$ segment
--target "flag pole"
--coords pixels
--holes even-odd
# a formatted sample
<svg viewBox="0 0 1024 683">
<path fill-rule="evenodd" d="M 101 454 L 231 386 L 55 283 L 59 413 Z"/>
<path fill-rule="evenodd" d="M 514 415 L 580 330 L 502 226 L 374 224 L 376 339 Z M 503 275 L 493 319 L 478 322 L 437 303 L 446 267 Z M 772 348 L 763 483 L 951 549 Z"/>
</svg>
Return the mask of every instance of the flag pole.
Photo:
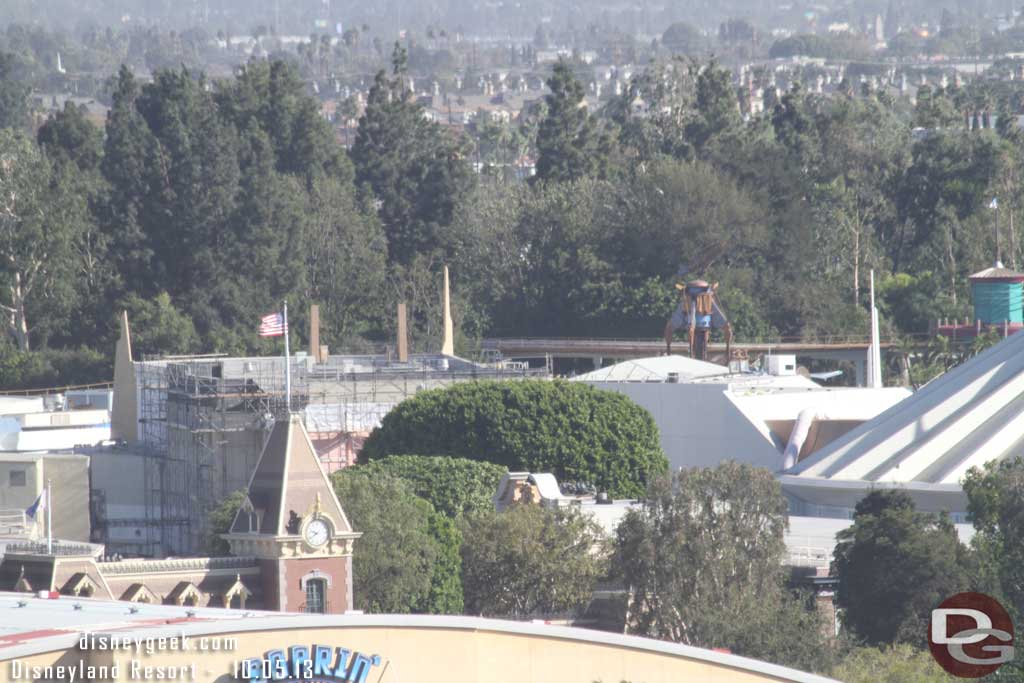
<svg viewBox="0 0 1024 683">
<path fill-rule="evenodd" d="M 52 495 L 51 480 L 47 479 L 46 495 L 47 531 L 47 554 L 52 556 Z"/>
<path fill-rule="evenodd" d="M 291 406 L 290 397 L 291 389 L 290 366 L 289 333 L 288 325 L 287 302 L 284 300 L 283 307 L 284 337 L 285 369 L 285 389 L 286 411 L 290 417 L 291 412 Z"/>
</svg>

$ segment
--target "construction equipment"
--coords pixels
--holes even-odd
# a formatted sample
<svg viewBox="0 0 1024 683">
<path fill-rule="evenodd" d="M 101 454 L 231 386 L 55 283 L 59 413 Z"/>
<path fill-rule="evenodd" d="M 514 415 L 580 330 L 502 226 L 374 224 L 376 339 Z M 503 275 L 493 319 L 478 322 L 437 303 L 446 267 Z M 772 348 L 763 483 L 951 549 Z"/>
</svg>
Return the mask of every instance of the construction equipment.
<svg viewBox="0 0 1024 683">
<path fill-rule="evenodd" d="M 731 327 L 721 307 L 716 294 L 718 283 L 711 284 L 703 280 L 693 280 L 688 282 L 683 281 L 677 282 L 675 286 L 679 292 L 680 302 L 665 326 L 664 335 L 667 355 L 671 354 L 671 346 L 675 330 L 687 326 L 690 357 L 703 361 L 707 360 L 708 345 L 711 329 L 723 329 L 726 345 L 726 363 L 730 359 L 732 335 Z M 680 278 L 684 273 L 684 269 L 680 269 Z"/>
</svg>

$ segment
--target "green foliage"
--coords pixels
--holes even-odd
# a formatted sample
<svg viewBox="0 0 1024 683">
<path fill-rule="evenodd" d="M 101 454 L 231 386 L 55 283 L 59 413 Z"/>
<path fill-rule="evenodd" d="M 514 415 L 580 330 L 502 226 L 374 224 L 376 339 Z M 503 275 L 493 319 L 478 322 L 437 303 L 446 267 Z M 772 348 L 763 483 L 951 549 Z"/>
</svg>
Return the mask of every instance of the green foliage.
<svg viewBox="0 0 1024 683">
<path fill-rule="evenodd" d="M 955 678 L 944 672 L 928 651 L 916 649 L 906 643 L 880 649 L 872 648 L 858 648 L 846 655 L 841 663 L 830 672 L 830 676 L 845 683 L 951 683 L 960 679 Z"/>
<path fill-rule="evenodd" d="M 972 468 L 964 478 L 963 486 L 968 498 L 968 510 L 976 532 L 972 544 L 978 567 L 978 582 L 981 589 L 997 598 L 1007 609 L 1017 624 L 1024 615 L 1024 458 L 1018 457 L 999 462 L 991 461 L 981 468 Z M 1011 669 L 1024 679 L 1024 667 L 1019 660 L 1003 668 Z"/>
<path fill-rule="evenodd" d="M 595 584 L 604 573 L 601 530 L 591 518 L 571 509 L 550 510 L 534 505 L 515 505 L 501 513 L 482 509 L 463 518 L 462 572 L 466 611 L 471 614 L 519 619 L 580 613 L 590 602 Z"/>
<path fill-rule="evenodd" d="M 848 34 L 840 34 L 821 36 L 813 34 L 799 34 L 779 40 L 772 44 L 768 54 L 773 58 L 788 58 L 798 56 L 834 59 L 853 59 L 869 57 L 872 49 L 865 38 Z"/>
<path fill-rule="evenodd" d="M 915 275 L 904 273 L 896 273 L 876 280 L 876 298 L 881 316 L 896 323 L 904 333 L 912 333 L 927 330 L 930 324 L 942 318 L 957 317 L 956 313 L 951 313 L 951 303 L 936 275 L 931 272 L 922 272 Z"/>
<path fill-rule="evenodd" d="M 481 511 L 492 508 L 492 498 L 502 477 L 506 471 L 504 467 L 488 462 L 444 456 L 410 455 L 390 455 L 358 467 L 372 476 L 388 476 L 400 478 L 409 485 L 415 494 L 431 503 L 438 512 L 451 518 L 455 518 L 463 514 Z"/>
<path fill-rule="evenodd" d="M 28 122 L 28 98 L 31 89 L 17 75 L 18 60 L 14 54 L 0 52 L 0 129 L 11 128 L 24 129 Z"/>
<path fill-rule="evenodd" d="M 50 74 L 58 50 L 84 89 L 79 73 L 109 73 L 119 61 L 151 70 L 153 82 L 139 83 L 127 65 L 103 88 L 111 106 L 102 132 L 73 104 L 53 114 L 32 141 L 12 134 L 28 162 L 8 170 L 29 220 L 11 235 L 0 304 L 17 309 L 8 331 L 20 349 L 88 347 L 109 353 L 117 311 L 131 306 L 136 335 L 151 354 L 190 350 L 261 354 L 271 347 L 253 333 L 253 322 L 286 298 L 293 303 L 293 342 L 304 344 L 306 301 L 321 305 L 322 340 L 333 348 L 367 349 L 393 337 L 395 302 L 408 302 L 413 350 L 435 350 L 440 340 L 440 268 L 451 266 L 458 353 L 470 355 L 482 336 L 655 336 L 673 307 L 672 277 L 680 265 L 716 283 L 739 342 L 776 336 L 831 337 L 866 333 L 866 273 L 875 270 L 885 333 L 919 336 L 936 317 L 963 317 L 971 310 L 967 275 L 990 264 L 995 251 L 991 197 L 999 196 L 1003 260 L 1010 268 L 1024 262 L 1024 243 L 1006 229 L 1024 204 L 1024 137 L 1006 124 L 1023 100 L 1014 82 L 987 81 L 943 89 L 920 88 L 916 103 L 855 87 L 857 76 L 881 73 L 876 65 L 850 63 L 838 96 L 808 90 L 820 71 L 812 64 L 795 71 L 792 89 L 779 97 L 768 87 L 762 116 L 722 65 L 757 47 L 756 22 L 727 21 L 719 32 L 723 62 L 657 58 L 601 109 L 584 108 L 580 60 L 563 60 L 550 73 L 551 95 L 528 108 L 515 126 L 482 119 L 460 132 L 427 121 L 410 88 L 404 49 L 393 51 L 393 69 L 375 79 L 351 154 L 346 154 L 307 88 L 342 66 L 366 65 L 380 43 L 360 45 L 361 28 L 333 47 L 322 35 L 303 45 L 297 61 L 256 60 L 226 79 L 210 81 L 194 69 L 212 37 L 199 30 L 176 34 L 152 28 L 90 33 L 87 48 L 38 27 L 12 25 L 0 33 L 0 111 L 20 109 L 30 85 L 42 93 L 67 82 Z M 907 349 L 901 375 L 916 385 L 978 349 Z M 710 40 L 681 24 L 635 55 L 638 62 L 669 49 L 704 52 Z M 861 49 L 858 38 L 797 36 L 774 45 L 812 53 Z M 979 41 L 963 20 L 921 48 L 1013 41 L 1017 29 Z M 999 131 L 962 131 L 961 111 L 998 112 Z M 522 183 L 507 164 L 529 156 L 537 158 L 538 182 Z M 37 377 L 47 374 L 47 360 L 22 358 L 8 376 Z M 408 41 L 415 61 L 450 68 L 443 54 L 434 60 L 420 41 Z M 20 295 L 6 285 L 20 274 L 35 279 Z M 36 268 L 30 250 L 45 244 L 46 264 Z M 762 85 L 771 75 L 757 66 L 750 74 Z M 485 167 L 477 180 L 468 161 L 474 156 Z M 339 114 L 348 121 L 356 115 L 352 99 Z M 993 68 L 1004 75 L 1016 67 L 1005 59 Z M 641 47 L 629 40 L 614 49 L 633 53 Z M 533 54 L 513 54 L 525 69 Z"/>
<path fill-rule="evenodd" d="M 9 342 L 0 343 L 0 387 L 7 389 L 39 389 L 109 382 L 112 377 L 112 357 L 85 347 L 75 349 L 46 349 L 39 351 L 19 351 Z"/>
<path fill-rule="evenodd" d="M 196 351 L 198 344 L 198 338 L 191 319 L 174 306 L 167 292 L 161 292 L 148 301 L 134 294 L 129 295 L 124 303 L 133 330 L 132 341 L 133 353 L 140 358 L 148 355 L 171 354 L 182 354 Z"/>
<path fill-rule="evenodd" d="M 494 463 L 512 470 L 553 473 L 558 479 L 587 482 L 618 497 L 641 495 L 648 480 L 664 472 L 668 463 L 660 449 L 657 429 L 650 414 L 619 393 L 599 391 L 588 385 L 563 381 L 529 381 L 495 382 L 469 382 L 448 388 L 423 391 L 394 408 L 367 440 L 359 457 L 365 462 L 396 454 L 444 454 Z"/>
<path fill-rule="evenodd" d="M 721 135 L 740 124 L 740 119 L 736 96 L 732 86 L 732 76 L 729 70 L 719 66 L 713 58 L 698 75 L 696 81 L 696 97 L 695 102 L 698 115 L 687 127 L 687 136 L 695 147 L 699 150 L 703 149 L 714 136 Z"/>
<path fill-rule="evenodd" d="M 594 121 L 584 105 L 584 88 L 573 72 L 569 62 L 560 58 L 546 84 L 551 92 L 545 96 L 547 114 L 540 124 L 537 135 L 536 180 L 562 182 L 575 180 L 595 173 L 603 167 L 601 143 Z"/>
<path fill-rule="evenodd" d="M 428 529 L 437 547 L 430 587 L 426 600 L 418 606 L 417 611 L 438 614 L 462 614 L 464 609 L 464 599 L 461 572 L 462 573 L 460 552 L 463 542 L 462 532 L 455 521 L 439 512 L 434 512 L 428 518 Z"/>
<path fill-rule="evenodd" d="M 966 553 L 949 518 L 918 512 L 909 494 L 897 489 L 875 490 L 857 504 L 852 527 L 838 533 L 834 567 L 839 583 L 835 602 L 843 611 L 843 623 L 868 645 L 906 643 L 920 647 L 925 646 L 931 610 L 944 599 L 966 589 L 969 581 Z"/>
<path fill-rule="evenodd" d="M 50 117 L 40 128 L 37 134 L 38 142 L 52 159 L 62 162 L 73 162 L 82 171 L 98 169 L 103 149 L 103 133 L 86 118 L 84 106 L 77 106 L 69 100 L 65 103 L 65 107 Z"/>
<path fill-rule="evenodd" d="M 229 533 L 238 510 L 246 499 L 246 491 L 239 490 L 233 492 L 221 500 L 218 506 L 207 513 L 207 526 L 203 542 L 202 551 L 208 556 L 216 557 L 228 555 L 230 551 L 230 544 L 219 536 Z"/>
<path fill-rule="evenodd" d="M 53 166 L 34 142 L 23 134 L 10 129 L 0 129 L 0 272 L 4 293 L 0 298 L 0 308 L 6 320 L 6 331 L 21 351 L 30 350 L 30 336 L 37 317 L 44 326 L 50 315 L 68 312 L 74 296 L 72 280 L 66 276 L 74 268 L 76 250 L 90 223 L 86 195 L 69 168 Z"/>
<path fill-rule="evenodd" d="M 662 35 L 662 43 L 664 47 L 674 53 L 689 56 L 700 56 L 708 50 L 708 41 L 698 28 L 687 22 L 676 22 L 669 26 Z"/>
<path fill-rule="evenodd" d="M 715 468 L 684 470 L 651 483 L 643 509 L 630 511 L 617 529 L 611 572 L 626 585 L 630 595 L 628 632 L 701 647 L 725 647 L 741 655 L 807 669 L 817 668 L 822 656 L 823 630 L 818 614 L 805 597 L 793 594 L 785 587 L 782 563 L 785 550 L 783 535 L 787 525 L 786 504 L 779 485 L 768 471 L 729 461 Z"/>
<path fill-rule="evenodd" d="M 356 542 L 353 559 L 356 608 L 375 613 L 448 613 L 461 611 L 461 591 L 457 560 L 461 539 L 458 529 L 426 501 L 416 496 L 406 482 L 393 477 L 365 472 L 363 468 L 348 468 L 332 474 L 332 482 L 352 526 L 364 535 Z"/>
<path fill-rule="evenodd" d="M 413 100 L 407 86 L 405 52 L 396 43 L 393 55 L 393 71 L 391 79 L 382 71 L 378 72 L 367 99 L 367 103 L 351 153 L 357 185 L 369 187 L 380 206 L 378 213 L 388 241 L 388 255 L 394 261 L 407 266 L 418 253 L 434 248 L 438 232 L 451 223 L 456 208 L 471 188 L 473 179 L 466 161 L 463 142 L 424 117 L 421 106 Z"/>
<path fill-rule="evenodd" d="M 367 202 L 361 202 L 353 186 L 335 177 L 320 175 L 313 180 L 304 214 L 306 218 L 306 266 L 309 299 L 321 305 L 321 339 L 335 347 L 348 348 L 363 335 L 372 334 L 375 328 L 373 318 L 366 313 L 381 308 L 386 284 L 387 262 L 387 240 L 382 227 Z"/>
</svg>

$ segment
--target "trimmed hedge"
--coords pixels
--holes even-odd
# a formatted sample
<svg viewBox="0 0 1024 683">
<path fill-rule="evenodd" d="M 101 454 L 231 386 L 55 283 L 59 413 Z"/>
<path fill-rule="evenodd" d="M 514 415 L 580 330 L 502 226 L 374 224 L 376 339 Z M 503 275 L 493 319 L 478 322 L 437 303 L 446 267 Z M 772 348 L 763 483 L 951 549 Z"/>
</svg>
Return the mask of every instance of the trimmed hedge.
<svg viewBox="0 0 1024 683">
<path fill-rule="evenodd" d="M 409 484 L 415 494 L 431 503 L 437 511 L 451 518 L 458 517 L 461 513 L 492 509 L 493 497 L 506 468 L 489 462 L 444 456 L 408 455 L 390 455 L 356 467 L 368 473 L 397 477 Z"/>
<path fill-rule="evenodd" d="M 561 481 L 586 482 L 617 497 L 640 497 L 649 479 L 667 471 L 668 463 L 660 447 L 658 430 L 651 415 L 622 394 L 598 390 L 586 384 L 563 381 L 524 380 L 507 382 L 487 381 L 462 383 L 448 388 L 423 391 L 395 407 L 368 438 L 360 454 L 361 463 L 395 454 L 446 455 L 491 462 L 514 470 L 553 474 Z"/>
</svg>

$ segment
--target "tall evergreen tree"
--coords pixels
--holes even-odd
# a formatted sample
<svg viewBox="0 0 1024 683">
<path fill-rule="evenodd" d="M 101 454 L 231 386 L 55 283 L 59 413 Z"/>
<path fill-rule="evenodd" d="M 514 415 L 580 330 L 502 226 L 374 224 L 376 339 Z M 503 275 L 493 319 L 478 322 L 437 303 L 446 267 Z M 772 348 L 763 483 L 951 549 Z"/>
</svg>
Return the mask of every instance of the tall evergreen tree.
<svg viewBox="0 0 1024 683">
<path fill-rule="evenodd" d="M 93 219 L 85 223 L 75 258 L 75 304 L 70 311 L 70 317 L 53 326 L 53 336 L 48 341 L 60 344 L 77 344 L 83 338 L 96 340 L 99 345 L 110 338 L 111 301 L 116 295 L 118 272 L 110 257 L 111 234 Z M 68 101 L 63 109 L 52 115 L 37 132 L 37 142 L 62 175 L 87 197 L 91 217 L 102 216 L 109 194 L 100 170 L 103 148 L 103 133 L 85 117 L 85 108 Z"/>
<path fill-rule="evenodd" d="M 109 256 L 121 282 L 112 296 L 117 297 L 127 292 L 148 295 L 160 290 L 160 285 L 152 281 L 150 267 L 153 251 L 142 222 L 143 203 L 150 193 L 150 184 L 154 169 L 150 162 L 155 142 L 147 124 L 136 109 L 139 87 L 130 69 L 123 65 L 119 70 L 106 125 L 106 135 L 101 170 L 108 184 L 108 195 L 98 213 L 110 243 Z"/>
<path fill-rule="evenodd" d="M 238 269 L 225 259 L 232 235 L 230 222 L 236 209 L 240 174 L 236 133 L 218 114 L 214 101 L 203 80 L 184 70 L 157 72 L 153 83 L 143 88 L 136 102 L 136 107 L 152 133 L 154 141 L 149 162 L 154 171 L 148 195 L 142 205 L 142 218 L 154 255 L 152 268 L 155 281 L 176 300 L 186 302 L 200 333 L 205 333 L 218 323 L 218 303 L 225 295 L 219 288 L 230 271 Z"/>
<path fill-rule="evenodd" d="M 586 110 L 583 87 L 572 71 L 571 65 L 565 59 L 560 59 L 554 66 L 552 74 L 546 82 L 551 92 L 546 96 L 547 114 L 540 124 L 537 135 L 536 180 L 563 182 L 593 174 L 599 167 L 597 143 L 598 137 L 594 122 Z"/>
<path fill-rule="evenodd" d="M 425 119 L 421 106 L 417 104 L 408 88 L 405 51 L 396 43 L 392 58 L 393 66 L 390 79 L 382 70 L 376 75 L 351 153 L 356 172 L 356 183 L 370 187 L 379 205 L 378 214 L 387 236 L 389 258 L 403 265 L 411 263 L 415 255 L 438 247 L 438 232 L 451 223 L 456 207 L 470 189 L 473 178 L 466 160 L 464 142 L 436 124 Z"/>
<path fill-rule="evenodd" d="M 288 62 L 277 60 L 269 62 L 254 62 L 245 66 L 235 80 L 221 86 L 216 96 L 218 107 L 224 117 L 238 130 L 247 130 L 253 123 L 270 138 L 275 157 L 275 167 L 278 172 L 296 175 L 311 183 L 314 176 L 321 173 L 339 174 L 344 179 L 351 179 L 351 165 L 342 149 L 334 140 L 330 125 L 320 116 L 316 100 L 306 95 L 305 86 L 295 66 Z"/>
<path fill-rule="evenodd" d="M 29 86 L 20 79 L 17 70 L 17 59 L 15 55 L 8 53 L 0 52 L 0 128 L 24 128 L 28 122 L 28 98 L 30 91 Z"/>
<path fill-rule="evenodd" d="M 103 133 L 86 118 L 84 105 L 77 105 L 69 100 L 65 104 L 64 109 L 56 112 L 41 126 L 37 134 L 37 140 L 52 160 L 59 162 L 71 161 L 82 171 L 92 171 L 98 169 L 103 151 Z"/>
</svg>

